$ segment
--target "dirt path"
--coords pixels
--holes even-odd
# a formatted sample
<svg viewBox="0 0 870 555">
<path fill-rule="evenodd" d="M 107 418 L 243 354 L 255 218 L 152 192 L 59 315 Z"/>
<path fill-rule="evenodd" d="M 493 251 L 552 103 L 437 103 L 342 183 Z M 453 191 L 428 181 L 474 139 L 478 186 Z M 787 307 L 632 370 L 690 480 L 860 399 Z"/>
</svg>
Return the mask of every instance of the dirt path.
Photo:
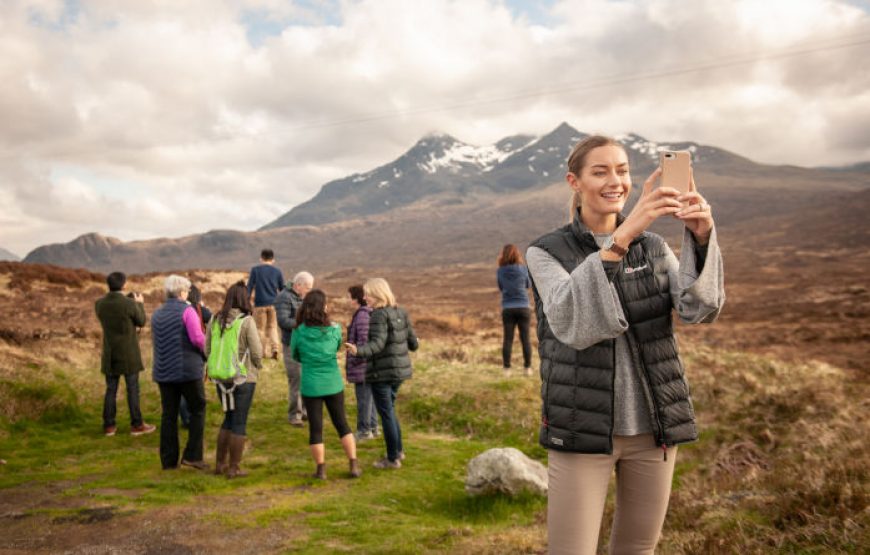
<svg viewBox="0 0 870 555">
<path fill-rule="evenodd" d="M 222 553 L 261 554 L 286 552 L 305 539 L 305 525 L 298 519 L 288 518 L 265 527 L 258 526 L 245 517 L 252 511 L 267 507 L 270 497 L 295 494 L 299 488 L 271 492 L 269 497 L 255 491 L 243 491 L 230 501 L 225 497 L 199 496 L 190 504 L 143 509 L 131 508 L 135 503 L 136 491 L 102 490 L 89 492 L 91 497 L 72 497 L 65 494 L 73 484 L 56 483 L 46 486 L 23 486 L 0 491 L 0 554 L 36 553 L 168 555 L 182 555 L 198 553 Z M 130 503 L 111 504 L 94 498 L 97 494 L 130 497 Z M 229 532 L 227 522 L 234 522 Z"/>
</svg>

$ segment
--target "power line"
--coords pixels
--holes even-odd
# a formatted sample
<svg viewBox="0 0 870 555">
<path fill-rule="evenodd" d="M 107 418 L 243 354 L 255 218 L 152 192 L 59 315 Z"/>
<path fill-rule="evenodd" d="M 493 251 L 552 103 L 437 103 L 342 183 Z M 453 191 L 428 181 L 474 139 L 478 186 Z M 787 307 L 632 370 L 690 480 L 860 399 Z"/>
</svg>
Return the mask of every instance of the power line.
<svg viewBox="0 0 870 555">
<path fill-rule="evenodd" d="M 640 73 L 612 75 L 598 80 L 571 82 L 565 83 L 558 87 L 534 90 L 505 96 L 461 102 L 444 105 L 388 111 L 328 121 L 311 122 L 289 127 L 285 131 L 299 131 L 364 123 L 425 114 L 450 111 L 465 108 L 529 99 L 608 87 L 634 82 L 647 81 L 751 64 L 759 62 L 780 60 L 870 44 L 870 36 L 862 34 L 796 47 L 783 51 L 744 55 L 733 55 L 715 62 L 701 63 L 690 66 Z"/>
</svg>

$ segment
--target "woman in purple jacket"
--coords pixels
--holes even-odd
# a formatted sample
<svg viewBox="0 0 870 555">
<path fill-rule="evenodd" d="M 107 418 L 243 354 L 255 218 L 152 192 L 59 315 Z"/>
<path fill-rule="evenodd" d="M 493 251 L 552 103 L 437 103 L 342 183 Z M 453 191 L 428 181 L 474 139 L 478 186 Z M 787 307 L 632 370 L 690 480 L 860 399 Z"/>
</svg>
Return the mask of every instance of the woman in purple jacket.
<svg viewBox="0 0 870 555">
<path fill-rule="evenodd" d="M 357 430 L 355 434 L 358 443 L 378 436 L 377 423 L 377 417 L 373 401 L 371 386 L 365 382 L 366 366 L 366 359 L 347 354 L 346 363 L 347 381 L 355 385 L 355 394 L 357 401 Z M 365 301 L 363 287 L 359 285 L 353 285 L 347 290 L 351 299 L 357 304 L 357 308 L 348 327 L 348 342 L 361 346 L 367 342 L 371 309 Z"/>
</svg>

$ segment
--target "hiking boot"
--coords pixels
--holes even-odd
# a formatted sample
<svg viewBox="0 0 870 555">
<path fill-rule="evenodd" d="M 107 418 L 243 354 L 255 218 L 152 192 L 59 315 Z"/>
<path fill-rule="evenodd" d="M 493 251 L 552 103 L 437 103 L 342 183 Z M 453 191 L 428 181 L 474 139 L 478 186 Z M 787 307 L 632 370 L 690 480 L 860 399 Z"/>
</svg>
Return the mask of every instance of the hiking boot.
<svg viewBox="0 0 870 555">
<path fill-rule="evenodd" d="M 294 427 L 302 427 L 305 425 L 304 424 L 302 419 L 289 419 L 289 424 Z"/>
<path fill-rule="evenodd" d="M 156 430 L 156 426 L 145 423 L 141 424 L 142 425 L 132 427 L 130 432 L 132 436 L 138 436 L 151 433 Z"/>
<path fill-rule="evenodd" d="M 232 434 L 228 429 L 221 428 L 218 434 L 216 452 L 216 461 L 214 471 L 214 475 L 220 475 L 225 473 L 228 468 L 227 459 L 229 452 L 230 438 Z"/>
<path fill-rule="evenodd" d="M 374 434 L 370 431 L 356 431 L 354 435 L 356 442 L 359 443 L 370 440 L 374 439 Z"/>
<path fill-rule="evenodd" d="M 509 367 L 505 367 L 504 366 L 503 371 L 505 377 L 509 377 L 511 373 L 511 368 Z"/>
<path fill-rule="evenodd" d="M 211 469 L 208 464 L 201 460 L 199 461 L 190 461 L 183 459 L 180 462 L 181 465 L 193 468 L 202 471 L 207 471 Z"/>
<path fill-rule="evenodd" d="M 390 461 L 386 456 L 373 464 L 374 467 L 380 469 L 396 469 L 401 468 L 402 465 L 400 460 Z"/>
<path fill-rule="evenodd" d="M 326 480 L 327 476 L 326 477 L 325 463 L 323 464 L 317 464 L 316 470 L 314 474 L 312 475 L 314 479 Z"/>
<path fill-rule="evenodd" d="M 526 367 L 524 370 L 525 375 L 526 377 L 530 377 L 533 375 L 533 371 L 531 367 Z"/>
<path fill-rule="evenodd" d="M 398 460 L 400 461 L 404 461 L 405 459 L 405 455 L 404 451 L 400 451 L 398 455 Z"/>
<path fill-rule="evenodd" d="M 228 479 L 231 479 L 239 477 L 246 477 L 248 474 L 240 468 L 240 463 L 244 452 L 246 436 L 231 433 L 229 441 L 229 467 L 226 474 Z"/>
<path fill-rule="evenodd" d="M 108 437 L 115 436 L 117 430 L 116 426 L 108 426 L 104 428 L 104 435 Z"/>
<path fill-rule="evenodd" d="M 352 478 L 358 478 L 362 475 L 362 470 L 359 464 L 358 459 L 354 458 L 355 459 L 349 459 L 349 468 L 350 474 Z"/>
</svg>

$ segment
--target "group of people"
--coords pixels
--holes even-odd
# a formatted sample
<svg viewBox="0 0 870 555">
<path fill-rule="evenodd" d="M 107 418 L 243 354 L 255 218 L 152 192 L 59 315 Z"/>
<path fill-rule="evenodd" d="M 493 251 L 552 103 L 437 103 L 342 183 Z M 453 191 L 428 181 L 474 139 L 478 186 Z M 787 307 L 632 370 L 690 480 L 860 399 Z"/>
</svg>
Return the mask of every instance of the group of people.
<svg viewBox="0 0 870 555">
<path fill-rule="evenodd" d="M 264 357 L 277 358 L 277 346 L 282 345 L 289 386 L 288 421 L 295 427 L 308 422 L 310 451 L 316 467 L 313 477 L 326 480 L 323 408 L 324 404 L 349 462 L 349 476 L 358 478 L 363 472 L 356 455 L 356 443 L 379 436 L 377 421 L 379 415 L 387 453 L 373 464 L 378 469 L 398 469 L 405 457 L 400 424 L 395 409 L 398 388 L 413 373 L 409 353 L 419 346 L 407 311 L 399 307 L 387 281 L 378 277 L 348 288 L 349 297 L 357 306 L 344 341 L 342 328 L 331 319 L 326 293 L 313 287 L 315 278 L 308 272 L 300 272 L 287 284 L 274 264 L 274 254 L 268 248 L 261 253 L 261 264 L 252 269 L 248 283 L 242 280 L 228 287 L 221 309 L 212 315 L 202 304 L 199 290 L 185 277 L 170 274 L 164 282 L 165 300 L 151 317 L 153 351 L 152 376 L 159 387 L 162 411 L 160 426 L 160 460 L 164 470 L 187 466 L 201 470 L 211 469 L 202 456 L 206 406 L 205 379 L 213 381 L 225 415 L 217 437 L 214 472 L 234 479 L 248 474 L 240 467 L 247 435 L 247 422 Z M 138 375 L 144 369 L 136 332 L 147 323 L 142 293 L 123 294 L 127 277 L 119 271 L 107 275 L 108 293 L 94 306 L 103 329 L 102 371 L 106 380 L 103 420 L 104 432 L 108 437 L 117 433 L 115 400 L 121 375 L 126 381 L 132 436 L 154 432 L 156 427 L 143 421 L 139 404 Z M 346 419 L 343 378 L 337 361 L 341 351 L 345 351 L 347 380 L 355 386 L 357 402 L 357 430 L 353 433 Z M 184 451 L 179 453 L 178 421 L 180 413 L 189 433 Z M 277 326 L 282 331 L 278 342 Z"/>
<path fill-rule="evenodd" d="M 610 476 L 616 469 L 616 505 L 610 541 L 611 553 L 654 553 L 665 517 L 678 445 L 698 439 L 692 402 L 673 331 L 673 310 L 686 323 L 709 323 L 716 319 L 724 303 L 724 271 L 710 206 L 698 191 L 691 173 L 685 191 L 657 185 L 661 167 L 649 176 L 633 209 L 623 214 L 632 186 L 626 149 L 613 138 L 593 134 L 576 143 L 567 161 L 566 180 L 572 191 L 568 224 L 532 241 L 526 252 L 527 268 L 515 245 L 506 245 L 499 258 L 498 278 L 504 327 L 503 367 L 509 373 L 514 329 L 519 327 L 525 373 L 531 374 L 527 288 L 533 291 L 539 348 L 542 407 L 539 442 L 548 452 L 548 552 L 595 554 Z M 330 320 L 326 294 L 312 289 L 313 279 L 301 274 L 282 290 L 280 274 L 266 269 L 252 271 L 249 287 L 264 294 L 253 310 L 264 309 L 262 331 L 274 320 L 281 328 L 290 389 L 290 423 L 309 420 L 311 449 L 319 477 L 323 477 L 322 407 L 325 403 L 351 463 L 351 474 L 358 473 L 354 442 L 378 434 L 372 406 L 380 417 L 387 455 L 376 466 L 398 469 L 404 456 L 401 431 L 393 406 L 400 384 L 412 374 L 408 352 L 418 345 L 406 313 L 397 304 L 385 280 L 371 280 L 349 292 L 357 307 L 347 335 L 347 379 L 355 384 L 358 407 L 357 435 L 351 434 L 344 415 L 343 386 L 335 356 L 342 343 L 341 330 Z M 169 468 L 178 462 L 174 423 L 179 398 L 187 398 L 191 429 L 202 426 L 203 399 L 200 360 L 193 356 L 202 346 L 207 357 L 210 342 L 231 323 L 251 313 L 244 283 L 232 286 L 222 310 L 211 320 L 204 339 L 190 307 L 182 298 L 190 284 L 172 275 L 167 280 L 167 301 L 152 318 L 155 342 L 155 378 L 160 384 L 165 413 L 161 424 L 161 461 Z M 154 430 L 142 420 L 135 398 L 141 366 L 136 342 L 121 336 L 146 322 L 141 295 L 128 299 L 119 294 L 124 277 L 113 273 L 108 279 L 111 293 L 96 306 L 105 330 L 113 326 L 123 331 L 106 335 L 103 368 L 125 376 L 134 435 Z M 250 374 L 245 386 L 236 386 L 236 408 L 227 413 L 218 446 L 219 464 L 223 446 L 230 451 L 230 475 L 238 471 L 239 436 L 244 439 L 244 416 L 249 408 L 255 382 Z M 679 259 L 662 237 L 646 229 L 664 216 L 685 224 Z M 108 372 L 104 423 L 107 435 L 115 432 L 114 394 L 119 379 Z M 249 363 L 258 368 L 262 350 L 249 318 L 245 335 Z M 201 464 L 201 450 L 189 442 L 181 464 Z M 180 353 L 171 365 L 160 349 Z M 269 253 L 263 252 L 264 266 L 270 266 Z M 294 381 L 301 372 L 301 383 L 295 390 Z M 266 351 L 277 358 L 277 346 Z"/>
</svg>

